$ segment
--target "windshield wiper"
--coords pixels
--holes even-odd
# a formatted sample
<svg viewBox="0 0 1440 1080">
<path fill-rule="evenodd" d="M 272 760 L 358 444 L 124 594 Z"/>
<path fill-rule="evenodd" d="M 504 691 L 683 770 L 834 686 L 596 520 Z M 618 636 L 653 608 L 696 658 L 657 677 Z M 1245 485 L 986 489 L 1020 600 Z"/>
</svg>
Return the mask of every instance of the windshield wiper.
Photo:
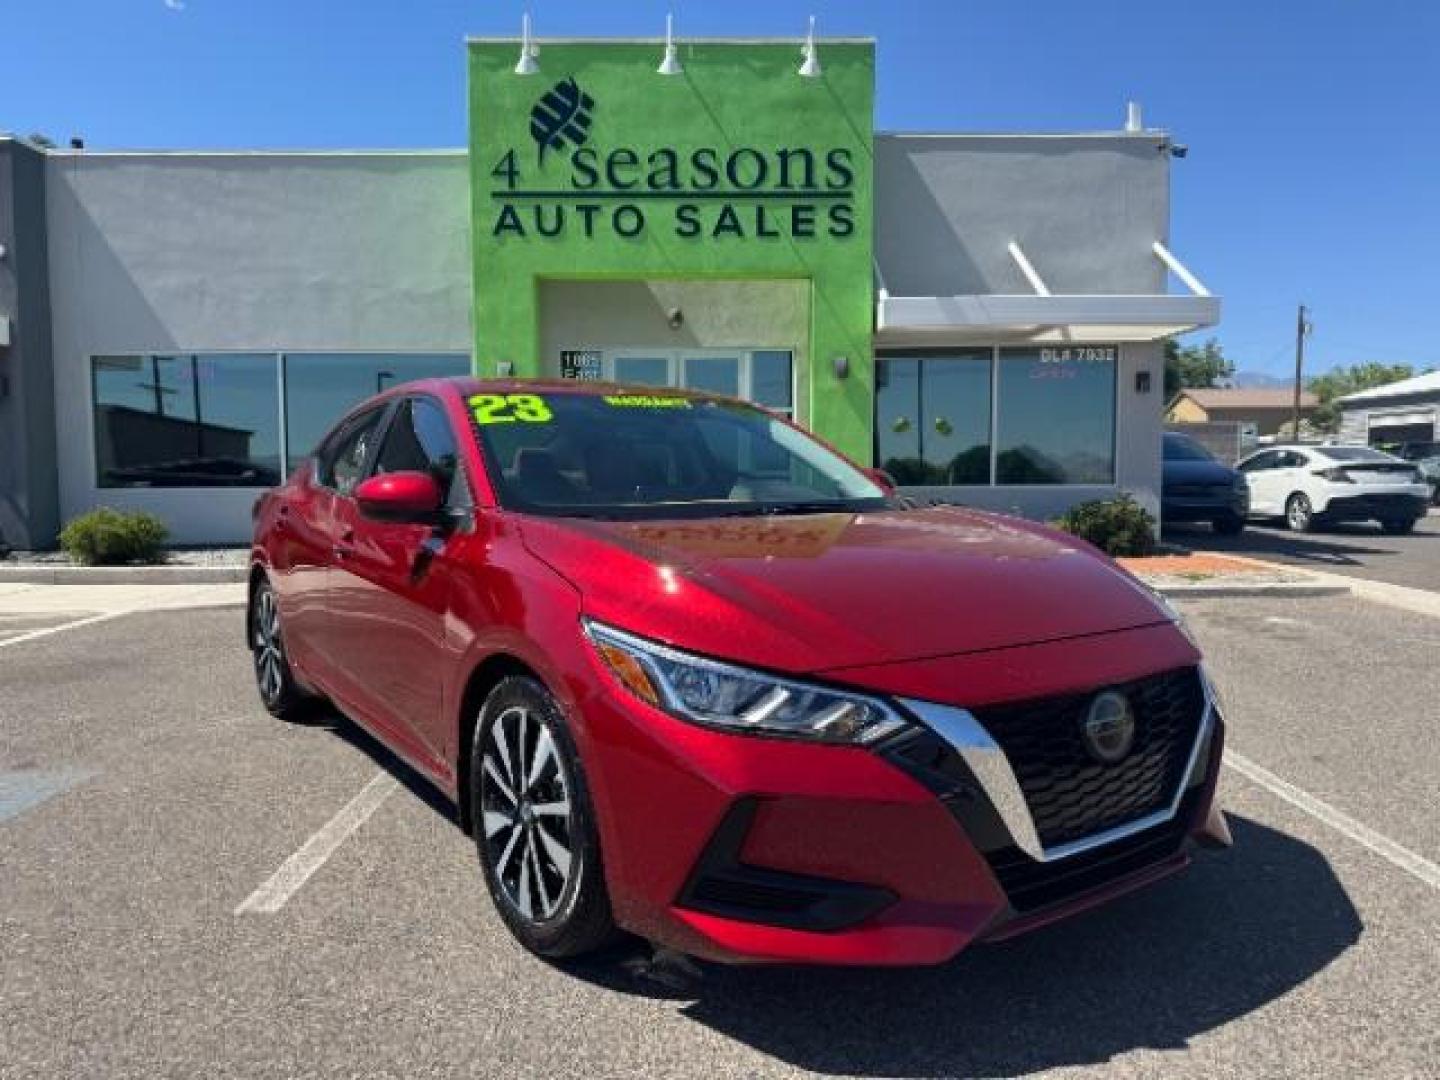
<svg viewBox="0 0 1440 1080">
<path fill-rule="evenodd" d="M 848 503 L 831 500 L 810 500 L 755 504 L 738 506 L 731 512 L 740 515 L 769 516 L 832 513 L 853 513 L 857 510 Z"/>
</svg>

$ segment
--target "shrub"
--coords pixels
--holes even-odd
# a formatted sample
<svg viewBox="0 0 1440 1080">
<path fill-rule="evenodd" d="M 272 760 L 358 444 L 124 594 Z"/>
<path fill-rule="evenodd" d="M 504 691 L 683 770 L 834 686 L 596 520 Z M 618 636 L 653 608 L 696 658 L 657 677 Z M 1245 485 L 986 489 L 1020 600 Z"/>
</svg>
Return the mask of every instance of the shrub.
<svg viewBox="0 0 1440 1080">
<path fill-rule="evenodd" d="M 1058 527 L 1089 542 L 1112 556 L 1144 556 L 1154 552 L 1156 520 L 1127 494 L 1114 499 L 1091 501 L 1075 505 L 1055 522 Z"/>
<path fill-rule="evenodd" d="M 77 562 L 86 565 L 113 565 L 138 562 L 154 564 L 163 560 L 163 545 L 169 532 L 161 520 L 149 513 L 120 511 L 110 508 L 101 508 L 71 519 L 59 534 L 60 547 Z"/>
</svg>

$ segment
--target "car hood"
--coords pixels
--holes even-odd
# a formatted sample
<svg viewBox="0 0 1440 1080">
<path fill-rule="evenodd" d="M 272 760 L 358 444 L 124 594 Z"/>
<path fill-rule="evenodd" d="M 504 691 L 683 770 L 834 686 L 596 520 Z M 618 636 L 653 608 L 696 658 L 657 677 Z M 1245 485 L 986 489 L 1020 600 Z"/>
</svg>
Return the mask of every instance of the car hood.
<svg viewBox="0 0 1440 1080">
<path fill-rule="evenodd" d="M 1172 460 L 1163 462 L 1162 476 L 1164 484 L 1211 484 L 1215 485 L 1232 483 L 1238 474 L 1235 470 L 1217 462 L 1205 461 L 1182 461 Z"/>
<path fill-rule="evenodd" d="M 1090 546 L 1032 523 L 953 507 L 909 511 L 632 522 L 525 516 L 520 529 L 530 550 L 578 588 L 586 616 L 689 650 L 781 671 L 803 672 L 995 649 L 1162 623 L 1169 618 L 1146 589 Z"/>
</svg>

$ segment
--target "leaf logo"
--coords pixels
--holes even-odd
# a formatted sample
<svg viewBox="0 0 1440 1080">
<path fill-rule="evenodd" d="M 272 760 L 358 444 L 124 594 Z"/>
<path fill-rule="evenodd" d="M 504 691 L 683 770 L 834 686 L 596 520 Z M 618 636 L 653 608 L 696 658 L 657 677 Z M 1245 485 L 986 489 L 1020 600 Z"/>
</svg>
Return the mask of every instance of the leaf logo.
<svg viewBox="0 0 1440 1080">
<path fill-rule="evenodd" d="M 557 83 L 542 95 L 532 109 L 530 115 L 530 131 L 539 148 L 539 161 L 542 166 L 547 149 L 563 149 L 567 144 L 574 148 L 583 145 L 589 137 L 595 101 L 582 90 L 574 78 L 570 77 Z"/>
</svg>

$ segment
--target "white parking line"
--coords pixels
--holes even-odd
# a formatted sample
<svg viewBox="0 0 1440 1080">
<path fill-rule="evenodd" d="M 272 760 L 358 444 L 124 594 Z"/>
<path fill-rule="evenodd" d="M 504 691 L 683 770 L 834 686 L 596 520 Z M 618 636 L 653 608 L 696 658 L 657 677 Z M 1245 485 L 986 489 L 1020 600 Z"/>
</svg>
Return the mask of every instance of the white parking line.
<svg viewBox="0 0 1440 1080">
<path fill-rule="evenodd" d="M 1411 851 L 1233 751 L 1224 752 L 1225 763 L 1255 783 L 1390 862 L 1431 887 L 1440 890 L 1440 866 Z"/>
<path fill-rule="evenodd" d="M 272 914 L 280 910 L 288 901 L 329 858 L 375 811 L 398 786 L 398 781 L 388 773 L 380 772 L 360 792 L 286 860 L 274 874 L 234 910 L 234 914 Z"/>
<path fill-rule="evenodd" d="M 59 625 L 36 630 L 0 641 L 0 648 L 19 644 L 71 629 L 115 619 L 133 613 L 127 609 L 94 615 L 64 623 Z"/>
</svg>

